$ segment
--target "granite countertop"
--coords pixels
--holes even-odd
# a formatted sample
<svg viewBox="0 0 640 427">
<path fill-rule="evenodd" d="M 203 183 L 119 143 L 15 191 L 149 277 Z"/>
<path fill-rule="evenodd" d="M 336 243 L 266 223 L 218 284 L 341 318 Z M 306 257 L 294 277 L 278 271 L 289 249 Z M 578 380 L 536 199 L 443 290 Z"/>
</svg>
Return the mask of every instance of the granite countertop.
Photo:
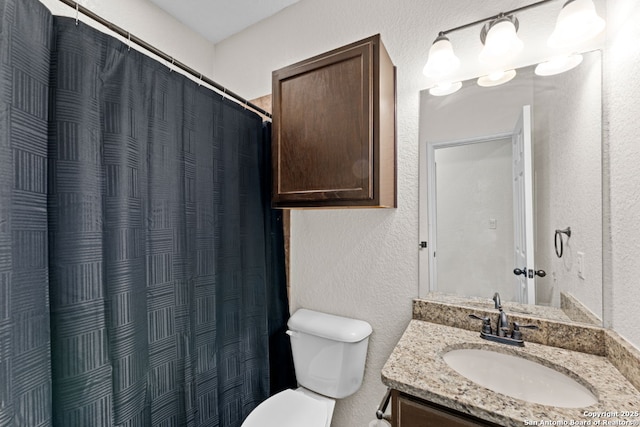
<svg viewBox="0 0 640 427">
<path fill-rule="evenodd" d="M 640 393 L 616 368 L 606 357 L 528 342 L 523 348 L 491 342 L 480 338 L 479 333 L 458 328 L 414 319 L 410 323 L 382 370 L 382 381 L 390 388 L 505 426 L 542 425 L 540 421 L 555 422 L 562 421 L 568 423 L 552 425 L 599 425 L 629 425 L 640 425 L 640 416 L 624 416 L 623 411 L 640 411 Z M 541 363 L 569 375 L 585 386 L 599 398 L 597 404 L 584 408 L 560 408 L 522 401 L 487 389 L 463 377 L 447 365 L 441 356 L 448 351 L 460 348 L 483 348 L 508 354 L 518 355 Z M 589 413 L 610 412 L 603 415 L 589 416 Z M 621 421 L 631 422 L 614 424 Z"/>
</svg>

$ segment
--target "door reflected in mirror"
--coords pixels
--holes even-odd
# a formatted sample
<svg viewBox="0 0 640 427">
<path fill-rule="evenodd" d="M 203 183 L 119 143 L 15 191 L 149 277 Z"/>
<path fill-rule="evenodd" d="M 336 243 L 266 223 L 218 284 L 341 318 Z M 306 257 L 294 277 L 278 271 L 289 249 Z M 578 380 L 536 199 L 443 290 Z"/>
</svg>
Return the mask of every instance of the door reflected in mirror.
<svg viewBox="0 0 640 427">
<path fill-rule="evenodd" d="M 535 75 L 533 67 L 519 69 L 516 78 L 504 85 L 490 88 L 478 87 L 474 81 L 464 82 L 461 90 L 445 97 L 434 97 L 426 91 L 421 92 L 420 134 L 423 169 L 421 181 L 421 224 L 428 223 L 429 245 L 421 259 L 421 290 L 441 293 L 490 299 L 496 290 L 507 301 L 553 307 L 572 313 L 570 319 L 602 323 L 602 200 L 601 52 L 594 51 L 585 54 L 581 66 L 562 74 L 544 77 Z M 555 233 L 570 227 L 571 236 Z M 561 258 L 555 248 L 562 244 Z M 577 317 L 571 308 L 585 316 Z"/>
</svg>

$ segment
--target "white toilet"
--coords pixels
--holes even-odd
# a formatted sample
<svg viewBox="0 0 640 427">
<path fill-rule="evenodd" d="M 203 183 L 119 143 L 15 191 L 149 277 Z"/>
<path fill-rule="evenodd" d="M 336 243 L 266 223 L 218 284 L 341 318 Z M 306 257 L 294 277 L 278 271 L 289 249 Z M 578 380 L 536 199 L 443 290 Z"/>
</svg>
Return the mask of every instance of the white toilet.
<svg viewBox="0 0 640 427">
<path fill-rule="evenodd" d="M 336 399 L 344 398 L 354 393 L 360 388 L 363 377 L 369 336 L 373 330 L 367 322 L 318 312 L 301 308 L 290 317 L 288 325 L 294 363 L 299 388 L 282 391 L 263 402 L 251 412 L 241 427 L 329 427 L 331 422 Z"/>
</svg>

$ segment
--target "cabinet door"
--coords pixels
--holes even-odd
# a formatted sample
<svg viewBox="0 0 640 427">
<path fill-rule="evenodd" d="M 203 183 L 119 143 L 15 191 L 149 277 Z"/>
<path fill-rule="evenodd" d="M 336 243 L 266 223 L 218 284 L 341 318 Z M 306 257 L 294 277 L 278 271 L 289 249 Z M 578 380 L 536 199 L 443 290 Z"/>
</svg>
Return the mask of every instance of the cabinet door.
<svg viewBox="0 0 640 427">
<path fill-rule="evenodd" d="M 493 424 L 488 422 L 484 422 L 473 417 L 445 408 L 399 393 L 394 390 L 392 403 L 393 427 L 467 427 L 492 426 Z"/>
<path fill-rule="evenodd" d="M 379 205 L 380 153 L 380 57 L 382 48 L 379 35 L 273 72 L 273 184 L 272 199 L 274 207 L 305 207 Z M 392 134 L 394 149 L 390 156 L 395 157 L 395 134 Z M 384 51 L 385 64 L 393 66 Z M 383 78 L 389 79 L 389 72 L 381 74 Z M 395 124 L 395 110 L 390 120 Z"/>
</svg>

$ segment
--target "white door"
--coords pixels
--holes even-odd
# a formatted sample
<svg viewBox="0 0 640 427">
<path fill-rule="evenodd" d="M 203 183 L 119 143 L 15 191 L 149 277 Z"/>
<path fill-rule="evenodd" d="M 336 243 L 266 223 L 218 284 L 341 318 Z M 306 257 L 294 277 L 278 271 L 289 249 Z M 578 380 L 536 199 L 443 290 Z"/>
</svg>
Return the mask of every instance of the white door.
<svg viewBox="0 0 640 427">
<path fill-rule="evenodd" d="M 518 295 L 521 303 L 535 304 L 535 280 L 534 239 L 533 192 L 532 144 L 531 131 L 531 115 L 530 106 L 526 105 L 522 108 L 522 113 L 515 127 L 512 139 L 513 149 L 513 192 L 514 214 L 514 238 L 515 262 L 514 269 L 519 269 L 523 274 L 518 274 L 514 270 L 515 277 L 516 295 Z"/>
</svg>

